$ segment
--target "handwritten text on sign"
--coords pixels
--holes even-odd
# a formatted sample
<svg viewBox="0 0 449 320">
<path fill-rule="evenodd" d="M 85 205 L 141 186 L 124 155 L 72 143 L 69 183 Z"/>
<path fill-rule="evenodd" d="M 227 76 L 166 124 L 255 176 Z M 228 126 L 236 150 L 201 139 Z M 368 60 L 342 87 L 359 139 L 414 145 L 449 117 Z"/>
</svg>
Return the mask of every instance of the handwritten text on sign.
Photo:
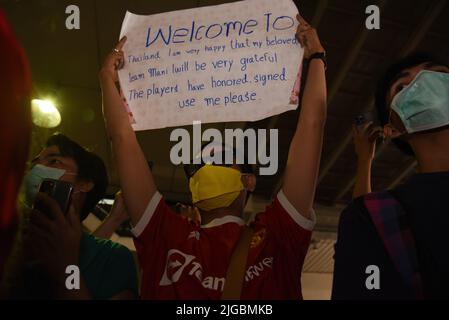
<svg viewBox="0 0 449 320">
<path fill-rule="evenodd" d="M 205 123 L 235 121 L 255 121 L 296 108 L 299 88 L 299 70 L 303 52 L 295 36 L 297 25 L 295 17 L 298 11 L 291 0 L 248 0 L 239 2 L 146 16 L 137 15 L 127 12 L 122 26 L 121 37 L 126 35 L 128 39 L 123 49 L 125 54 L 125 66 L 119 73 L 122 92 L 133 118 L 133 129 L 140 130 L 187 125 L 197 121 Z"/>
</svg>

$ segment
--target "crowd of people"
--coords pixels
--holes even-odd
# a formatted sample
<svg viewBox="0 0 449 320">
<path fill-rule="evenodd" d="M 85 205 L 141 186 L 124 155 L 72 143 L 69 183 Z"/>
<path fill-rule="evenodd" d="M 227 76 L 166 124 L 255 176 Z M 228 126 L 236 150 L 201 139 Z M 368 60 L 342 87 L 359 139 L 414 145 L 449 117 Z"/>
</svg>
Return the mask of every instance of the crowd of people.
<svg viewBox="0 0 449 320">
<path fill-rule="evenodd" d="M 7 119 L 0 127 L 0 136 L 4 153 L 0 161 L 1 184 L 0 189 L 0 297 L 4 299 L 86 299 L 281 300 L 301 299 L 301 270 L 309 247 L 316 218 L 313 207 L 327 114 L 326 55 L 316 30 L 298 15 L 299 26 L 296 35 L 304 50 L 304 85 L 297 127 L 291 142 L 281 188 L 271 204 L 249 224 L 242 217 L 249 195 L 255 190 L 257 177 L 253 167 L 247 164 L 220 165 L 203 162 L 185 169 L 192 196 L 192 206 L 181 205 L 177 212 L 164 201 L 164 196 L 158 191 L 150 168 L 132 127 L 120 93 L 117 73 L 125 64 L 123 46 L 127 39 L 123 38 L 106 57 L 99 73 L 105 123 L 121 188 L 110 214 L 98 229 L 91 234 L 83 228 L 82 222 L 105 195 L 109 177 L 102 159 L 63 134 L 53 134 L 26 170 L 32 123 L 30 115 L 31 77 L 27 60 L 4 16 L 0 11 L 1 76 L 0 119 Z M 449 223 L 449 66 L 428 55 L 415 53 L 391 66 L 379 81 L 376 97 L 376 105 L 380 126 L 376 126 L 373 120 L 358 122 L 353 129 L 358 165 L 353 201 L 342 211 L 335 248 L 335 264 L 332 299 L 399 299 L 448 298 L 449 274 L 449 252 L 445 247 L 444 235 Z M 418 164 L 418 173 L 394 190 L 372 192 L 370 179 L 376 144 L 380 139 L 393 142 L 402 151 L 414 157 Z M 66 212 L 55 199 L 39 190 L 44 179 L 60 180 L 71 185 L 71 195 Z M 138 262 L 127 248 L 109 240 L 113 232 L 126 220 L 130 220 Z M 367 267 L 373 265 L 380 269 L 380 287 L 374 289 L 367 286 Z M 67 288 L 68 266 L 76 266 L 80 272 L 78 288 Z M 201 152 L 225 153 L 235 151 L 224 145 L 208 151 L 206 145 Z"/>
</svg>

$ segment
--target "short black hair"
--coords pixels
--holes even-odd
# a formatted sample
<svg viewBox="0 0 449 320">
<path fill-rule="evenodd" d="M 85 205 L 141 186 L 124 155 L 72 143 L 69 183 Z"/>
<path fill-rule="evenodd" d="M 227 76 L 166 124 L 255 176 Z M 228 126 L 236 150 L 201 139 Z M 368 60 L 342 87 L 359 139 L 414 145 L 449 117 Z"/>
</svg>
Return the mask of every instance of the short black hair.
<svg viewBox="0 0 449 320">
<path fill-rule="evenodd" d="M 210 155 L 213 155 L 215 150 L 214 148 L 218 147 L 222 150 L 232 151 L 234 159 L 235 160 L 238 154 L 243 154 L 243 163 L 236 163 L 242 173 L 251 174 L 255 174 L 255 165 L 251 164 L 249 159 L 249 155 L 240 151 L 235 147 L 228 146 L 224 142 L 220 145 L 222 146 L 209 142 L 204 143 L 201 147 L 201 150 L 199 154 L 195 155 L 190 159 L 190 163 L 183 166 L 186 177 L 189 179 L 193 176 L 193 174 L 206 164 L 203 158 L 203 154 L 205 151 L 206 147 L 211 147 Z M 198 164 L 194 164 L 195 161 L 193 160 L 200 156 L 200 160 Z M 221 158 L 223 165 L 225 162 L 225 157 L 224 152 Z"/>
<path fill-rule="evenodd" d="M 379 120 L 382 126 L 386 125 L 389 120 L 389 106 L 387 105 L 386 98 L 396 76 L 406 69 L 414 67 L 427 62 L 431 62 L 440 65 L 447 66 L 448 65 L 436 57 L 426 52 L 415 52 L 401 59 L 389 67 L 388 68 L 378 82 L 375 97 L 375 104 Z M 414 156 L 414 152 L 409 143 L 399 138 L 392 140 L 396 147 L 405 154 L 412 156 Z"/>
<path fill-rule="evenodd" d="M 233 154 L 234 156 L 234 160 L 236 160 L 239 155 L 243 156 L 243 163 L 236 163 L 236 164 L 240 169 L 241 172 L 247 174 L 255 174 L 255 169 L 256 165 L 251 163 L 250 158 L 250 156 L 247 151 L 248 147 L 247 146 L 249 142 L 248 141 L 244 142 L 242 147 L 238 149 L 235 145 L 231 147 L 224 142 L 222 142 L 222 148 L 225 149 L 232 149 Z M 206 147 L 209 146 L 210 142 L 207 142 L 202 145 L 201 149 L 202 153 Z M 222 160 L 224 164 L 225 159 L 223 157 Z"/>
<path fill-rule="evenodd" d="M 62 156 L 72 158 L 78 166 L 78 178 L 93 183 L 94 187 L 86 195 L 85 202 L 81 211 L 80 219 L 83 221 L 93 209 L 100 199 L 104 197 L 108 184 L 108 178 L 106 168 L 104 162 L 100 157 L 84 148 L 63 134 L 59 133 L 56 133 L 49 138 L 46 143 L 46 147 L 57 146 Z"/>
</svg>

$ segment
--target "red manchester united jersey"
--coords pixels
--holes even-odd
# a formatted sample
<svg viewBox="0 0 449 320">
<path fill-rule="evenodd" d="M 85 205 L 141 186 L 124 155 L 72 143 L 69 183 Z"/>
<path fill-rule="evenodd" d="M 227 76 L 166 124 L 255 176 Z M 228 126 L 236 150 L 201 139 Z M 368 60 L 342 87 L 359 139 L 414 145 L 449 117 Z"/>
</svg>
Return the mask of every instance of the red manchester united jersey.
<svg viewBox="0 0 449 320">
<path fill-rule="evenodd" d="M 244 220 L 235 216 L 227 216 L 213 220 L 207 225 L 199 226 L 193 222 L 174 213 L 165 203 L 160 194 L 155 193 L 140 221 L 133 230 L 137 252 L 142 270 L 142 280 L 141 295 L 143 299 L 182 299 L 186 300 L 199 299 L 220 299 L 224 287 L 226 274 L 230 259 L 244 225 Z M 242 299 L 302 299 L 300 278 L 302 266 L 311 238 L 311 231 L 316 220 L 313 213 L 310 221 L 298 213 L 281 191 L 265 211 L 257 214 L 252 225 L 254 232 L 247 260 L 246 273 L 242 291 Z"/>
</svg>

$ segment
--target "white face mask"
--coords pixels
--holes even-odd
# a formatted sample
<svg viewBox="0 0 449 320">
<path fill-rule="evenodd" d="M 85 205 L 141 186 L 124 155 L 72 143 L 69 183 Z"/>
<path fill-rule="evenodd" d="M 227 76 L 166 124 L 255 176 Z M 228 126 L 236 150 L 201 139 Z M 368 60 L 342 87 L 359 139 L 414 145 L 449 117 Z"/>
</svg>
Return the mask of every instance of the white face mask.
<svg viewBox="0 0 449 320">
<path fill-rule="evenodd" d="M 59 180 L 65 174 L 77 175 L 73 173 L 67 173 L 66 170 L 57 168 L 49 167 L 40 164 L 36 164 L 32 169 L 28 171 L 24 178 L 25 192 L 25 200 L 27 205 L 31 207 L 38 192 L 41 184 L 44 179 L 50 179 Z"/>
</svg>

